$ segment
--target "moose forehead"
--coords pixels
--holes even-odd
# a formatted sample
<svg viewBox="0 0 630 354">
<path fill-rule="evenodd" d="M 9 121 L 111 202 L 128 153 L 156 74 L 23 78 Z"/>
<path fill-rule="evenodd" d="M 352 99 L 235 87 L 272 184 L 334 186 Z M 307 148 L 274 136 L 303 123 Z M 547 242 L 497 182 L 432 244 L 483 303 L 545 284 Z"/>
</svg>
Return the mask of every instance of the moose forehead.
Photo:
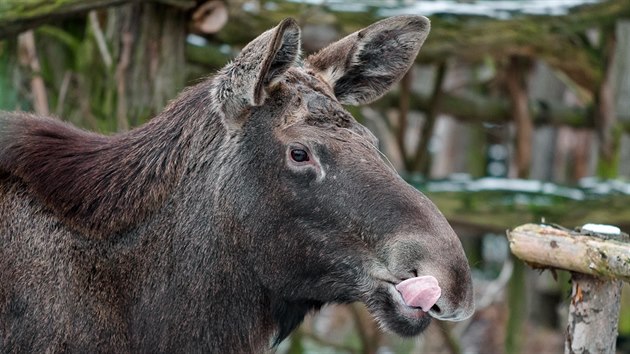
<svg viewBox="0 0 630 354">
<path fill-rule="evenodd" d="M 314 74 L 296 68 L 289 71 L 286 77 L 285 82 L 292 98 L 293 106 L 298 109 L 293 112 L 294 117 L 286 122 L 289 124 L 296 123 L 301 121 L 309 125 L 324 127 L 329 126 L 343 128 L 351 128 L 356 122 L 353 117 L 349 114 L 335 98 L 330 87 L 318 79 Z"/>
<path fill-rule="evenodd" d="M 306 129 L 299 129 L 303 132 L 307 132 L 311 135 L 320 135 L 315 132 L 346 141 L 358 138 L 361 142 L 373 147 L 378 145 L 377 138 L 367 129 L 356 121 L 352 115 L 344 109 L 335 97 L 331 88 L 315 74 L 301 68 L 297 67 L 289 70 L 281 84 L 285 97 L 290 97 L 286 101 L 287 105 L 282 109 L 287 113 L 282 114 L 279 124 L 280 130 L 300 126 Z M 313 127 L 318 128 L 313 131 Z"/>
</svg>

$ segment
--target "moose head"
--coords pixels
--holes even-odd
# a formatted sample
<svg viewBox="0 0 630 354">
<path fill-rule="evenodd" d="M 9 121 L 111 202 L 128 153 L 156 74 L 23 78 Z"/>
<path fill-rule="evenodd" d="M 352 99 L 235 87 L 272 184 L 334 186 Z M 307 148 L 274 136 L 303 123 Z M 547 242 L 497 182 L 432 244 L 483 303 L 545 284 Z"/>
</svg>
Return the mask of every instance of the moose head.
<svg viewBox="0 0 630 354">
<path fill-rule="evenodd" d="M 280 329 L 278 338 L 282 340 L 302 319 L 305 312 L 326 303 L 364 302 L 383 327 L 405 336 L 419 334 L 429 323 L 431 317 L 446 320 L 461 320 L 471 316 L 473 309 L 470 270 L 460 242 L 442 214 L 428 198 L 405 182 L 383 158 L 377 147 L 377 139 L 342 107 L 370 103 L 383 95 L 407 72 L 429 32 L 429 20 L 419 16 L 401 16 L 383 20 L 336 42 L 304 60 L 300 60 L 300 30 L 291 18 L 254 40 L 213 81 L 212 91 L 228 135 L 225 159 L 231 161 L 223 174 L 237 176 L 224 182 L 221 187 L 238 193 L 218 193 L 216 206 L 228 214 L 238 229 L 225 232 L 243 234 L 238 244 L 247 250 L 245 264 L 275 300 L 273 311 Z"/>
</svg>

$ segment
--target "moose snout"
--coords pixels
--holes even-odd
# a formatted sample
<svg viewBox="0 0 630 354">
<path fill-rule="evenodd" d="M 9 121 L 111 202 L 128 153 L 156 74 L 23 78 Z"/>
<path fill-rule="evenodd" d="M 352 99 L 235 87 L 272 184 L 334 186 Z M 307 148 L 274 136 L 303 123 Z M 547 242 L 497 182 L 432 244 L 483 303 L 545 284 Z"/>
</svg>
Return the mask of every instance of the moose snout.
<svg viewBox="0 0 630 354">
<path fill-rule="evenodd" d="M 427 237 L 409 236 L 401 238 L 388 248 L 390 252 L 390 269 L 397 278 L 401 280 L 396 286 L 396 290 L 400 293 L 403 302 L 410 307 L 420 308 L 434 318 L 442 320 L 459 321 L 469 318 L 474 313 L 473 289 L 470 269 L 461 244 L 453 232 L 448 243 L 443 241 L 433 243 L 424 241 L 431 240 Z"/>
</svg>

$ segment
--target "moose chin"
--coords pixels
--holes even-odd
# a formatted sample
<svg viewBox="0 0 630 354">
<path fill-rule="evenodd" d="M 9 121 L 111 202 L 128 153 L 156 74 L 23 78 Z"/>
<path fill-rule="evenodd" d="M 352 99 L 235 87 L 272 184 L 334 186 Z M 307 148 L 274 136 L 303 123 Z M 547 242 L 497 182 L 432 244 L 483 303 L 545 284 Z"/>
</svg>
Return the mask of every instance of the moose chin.
<svg viewBox="0 0 630 354">
<path fill-rule="evenodd" d="M 342 107 L 370 103 L 388 91 L 408 71 L 430 30 L 429 20 L 420 16 L 401 16 L 385 19 L 344 38 L 305 59 L 300 57 L 300 31 L 294 19 L 286 19 L 248 44 L 237 57 L 214 76 L 183 92 L 149 123 L 128 132 L 107 136 L 84 131 L 55 119 L 23 113 L 0 113 L 0 352 L 178 352 L 257 353 L 269 349 L 270 340 L 281 341 L 299 325 L 306 314 L 330 303 L 364 302 L 383 327 L 405 337 L 423 332 L 432 318 L 456 321 L 468 318 L 473 312 L 471 273 L 460 241 L 434 203 L 404 181 L 381 157 L 375 137 Z"/>
</svg>

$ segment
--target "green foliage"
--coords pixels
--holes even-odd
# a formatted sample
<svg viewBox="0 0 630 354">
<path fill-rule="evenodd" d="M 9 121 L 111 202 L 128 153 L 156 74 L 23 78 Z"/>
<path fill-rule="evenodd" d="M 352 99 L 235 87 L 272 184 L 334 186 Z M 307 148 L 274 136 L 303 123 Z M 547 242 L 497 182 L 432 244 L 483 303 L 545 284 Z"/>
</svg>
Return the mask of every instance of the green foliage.
<svg viewBox="0 0 630 354">
<path fill-rule="evenodd" d="M 66 28 L 45 25 L 38 28 L 37 33 L 40 45 L 46 55 L 39 55 L 42 63 L 42 74 L 46 82 L 53 112 L 78 125 L 90 129 L 106 132 L 115 131 L 115 123 L 113 115 L 115 102 L 114 69 L 106 66 L 99 54 L 93 33 L 88 22 L 82 22 L 80 26 L 74 26 Z"/>
<path fill-rule="evenodd" d="M 447 182 L 430 182 L 426 183 L 409 181 L 426 194 L 440 209 L 450 222 L 498 232 L 513 228 L 527 221 L 533 221 L 538 222 L 543 219 L 547 222 L 564 225 L 582 225 L 587 220 L 595 220 L 599 223 L 609 224 L 629 228 L 630 212 L 628 206 L 628 196 L 611 192 L 607 195 L 591 195 L 587 192 L 584 199 L 573 199 L 562 196 L 562 194 L 578 190 L 553 185 L 553 189 L 557 190 L 559 194 L 555 195 L 542 192 L 514 191 L 497 189 L 493 190 L 473 191 L 466 188 L 457 191 L 455 185 L 448 187 L 438 187 L 449 191 L 432 191 L 433 185 Z"/>
<path fill-rule="evenodd" d="M 17 105 L 17 98 L 16 91 L 13 89 L 11 81 L 11 56 L 8 49 L 8 41 L 0 41 L 0 110 L 13 110 Z"/>
<path fill-rule="evenodd" d="M 600 156 L 597 166 L 597 173 L 598 177 L 605 179 L 612 179 L 618 177 L 620 158 L 621 139 L 623 132 L 623 126 L 620 124 L 616 124 L 612 129 L 613 140 L 612 147 L 612 155 L 607 158 L 604 156 Z"/>
<path fill-rule="evenodd" d="M 625 283 L 622 291 L 621 302 L 621 308 L 619 316 L 619 326 L 618 330 L 621 335 L 630 336 L 630 284 Z"/>
</svg>

